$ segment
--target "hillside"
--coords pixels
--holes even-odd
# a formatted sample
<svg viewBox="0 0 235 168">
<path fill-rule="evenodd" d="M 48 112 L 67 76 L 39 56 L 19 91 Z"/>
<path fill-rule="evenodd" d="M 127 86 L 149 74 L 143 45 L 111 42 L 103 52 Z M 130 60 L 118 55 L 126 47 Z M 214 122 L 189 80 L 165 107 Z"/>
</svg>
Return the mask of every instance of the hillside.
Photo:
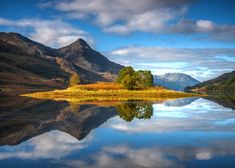
<svg viewBox="0 0 235 168">
<path fill-rule="evenodd" d="M 181 73 L 167 73 L 164 75 L 154 75 L 154 83 L 155 85 L 159 85 L 164 87 L 170 89 L 178 91 L 183 91 L 185 87 L 190 86 L 192 86 L 201 82 L 197 80 L 188 75 Z"/>
<path fill-rule="evenodd" d="M 187 87 L 186 90 L 201 91 L 211 93 L 226 93 L 230 94 L 235 92 L 235 71 L 233 71 L 229 73 L 226 73 L 215 78 L 201 83 L 191 87 Z"/>
<path fill-rule="evenodd" d="M 29 39 L 17 33 L 8 33 L 0 32 L 0 57 L 1 61 L 0 66 L 0 86 L 1 92 L 6 93 L 10 92 L 16 94 L 26 92 L 30 90 L 46 90 L 58 88 L 64 88 L 67 86 L 67 82 L 71 74 L 75 72 L 79 74 L 82 83 L 91 83 L 99 81 L 113 81 L 116 77 L 119 71 L 123 66 L 112 62 L 104 56 L 90 47 L 84 40 L 80 39 L 69 45 L 59 49 L 54 49 Z"/>
<path fill-rule="evenodd" d="M 25 51 L 17 47 L 0 40 L 0 60 L 1 58 L 0 67 L 0 86 L 1 92 L 6 93 L 11 93 L 16 94 L 33 90 L 37 88 L 36 90 L 46 90 L 56 88 L 64 88 L 65 84 L 65 81 L 69 78 L 69 74 L 59 68 L 61 67 L 56 63 L 40 57 L 26 53 Z"/>
</svg>

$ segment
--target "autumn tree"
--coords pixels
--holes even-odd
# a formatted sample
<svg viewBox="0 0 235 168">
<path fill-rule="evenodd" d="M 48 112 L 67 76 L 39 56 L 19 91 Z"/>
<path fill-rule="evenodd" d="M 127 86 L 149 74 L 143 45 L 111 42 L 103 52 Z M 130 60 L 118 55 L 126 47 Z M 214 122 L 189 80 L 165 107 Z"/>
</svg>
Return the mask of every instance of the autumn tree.
<svg viewBox="0 0 235 168">
<path fill-rule="evenodd" d="M 71 87 L 76 85 L 80 83 L 80 78 L 78 74 L 77 73 L 73 73 L 70 78 L 69 83 L 70 88 Z"/>
</svg>

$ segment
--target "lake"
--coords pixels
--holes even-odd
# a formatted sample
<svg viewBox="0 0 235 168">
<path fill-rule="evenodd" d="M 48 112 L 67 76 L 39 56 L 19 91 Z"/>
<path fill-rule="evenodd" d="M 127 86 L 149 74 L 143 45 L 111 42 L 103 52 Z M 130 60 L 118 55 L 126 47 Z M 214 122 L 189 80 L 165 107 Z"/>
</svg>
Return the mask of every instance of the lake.
<svg viewBox="0 0 235 168">
<path fill-rule="evenodd" d="M 140 167 L 153 168 L 230 168 L 235 168 L 235 104 L 233 99 L 227 97 L 193 98 L 187 98 L 172 100 L 161 102 L 140 102 L 130 101 L 126 102 L 92 103 L 83 104 L 71 103 L 64 101 L 59 102 L 47 100 L 39 100 L 27 98 L 11 98 L 6 97 L 0 99 L 0 168 L 21 168 L 25 167 L 29 168 L 54 167 L 85 167 L 108 168 L 125 167 L 136 168 Z"/>
</svg>

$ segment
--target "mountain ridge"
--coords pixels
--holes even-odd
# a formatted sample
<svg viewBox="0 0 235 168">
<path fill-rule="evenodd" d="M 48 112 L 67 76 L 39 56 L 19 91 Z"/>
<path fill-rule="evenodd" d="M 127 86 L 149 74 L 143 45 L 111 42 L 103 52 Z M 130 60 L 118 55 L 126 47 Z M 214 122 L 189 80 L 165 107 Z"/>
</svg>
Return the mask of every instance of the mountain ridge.
<svg viewBox="0 0 235 168">
<path fill-rule="evenodd" d="M 226 73 L 225 73 L 213 79 L 206 81 L 205 81 L 201 83 L 190 87 L 186 87 L 185 90 L 188 91 L 192 90 L 205 92 L 212 93 L 226 93 L 230 94 L 234 92 L 235 92 L 235 71 L 230 72 Z"/>
<path fill-rule="evenodd" d="M 154 81 L 155 85 L 159 85 L 167 88 L 170 89 L 178 91 L 183 91 L 185 87 L 194 85 L 199 83 L 201 82 L 195 79 L 189 75 L 182 73 L 167 73 L 163 75 L 154 75 Z"/>
</svg>

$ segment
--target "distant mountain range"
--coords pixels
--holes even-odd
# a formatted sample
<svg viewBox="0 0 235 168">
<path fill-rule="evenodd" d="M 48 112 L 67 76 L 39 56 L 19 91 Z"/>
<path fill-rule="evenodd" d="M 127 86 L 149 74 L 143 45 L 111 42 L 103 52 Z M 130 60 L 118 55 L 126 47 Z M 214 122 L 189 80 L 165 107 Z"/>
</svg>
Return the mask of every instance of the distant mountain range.
<svg viewBox="0 0 235 168">
<path fill-rule="evenodd" d="M 189 90 L 200 91 L 210 93 L 226 93 L 231 95 L 232 94 L 235 92 L 235 71 L 231 71 L 233 72 L 223 74 L 215 78 L 201 83 L 190 87 L 186 87 L 185 90 Z"/>
<path fill-rule="evenodd" d="M 117 75 L 119 71 L 123 66 L 110 61 L 104 56 L 90 47 L 82 38 L 69 45 L 58 49 L 51 48 L 37 42 L 31 40 L 17 33 L 8 33 L 0 32 L 0 60 L 1 58 L 0 67 L 0 88 L 2 92 L 9 91 L 16 93 L 15 91 L 19 92 L 23 92 L 37 88 L 37 90 L 47 90 L 53 88 L 62 88 L 66 87 L 68 79 L 73 72 L 79 73 L 82 83 L 90 83 L 98 81 L 113 81 Z"/>
<path fill-rule="evenodd" d="M 201 82 L 188 75 L 183 73 L 167 73 L 164 75 L 154 75 L 154 83 L 155 85 L 159 85 L 169 89 L 180 91 L 183 91 L 185 87 L 190 86 L 192 86 L 200 83 Z"/>
</svg>

